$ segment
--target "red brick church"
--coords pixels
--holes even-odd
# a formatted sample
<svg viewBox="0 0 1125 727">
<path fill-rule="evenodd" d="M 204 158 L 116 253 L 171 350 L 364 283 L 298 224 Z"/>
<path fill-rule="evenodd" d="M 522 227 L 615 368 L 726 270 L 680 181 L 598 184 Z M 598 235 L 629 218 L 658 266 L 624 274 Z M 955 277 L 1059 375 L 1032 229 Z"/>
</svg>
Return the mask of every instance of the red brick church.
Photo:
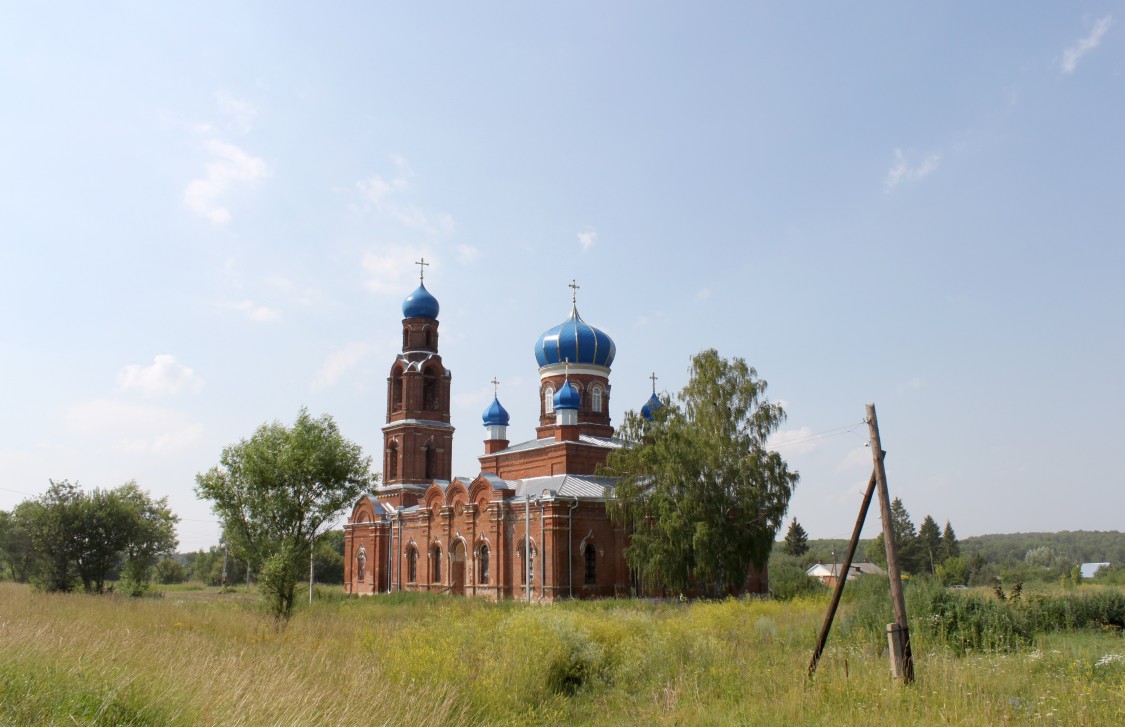
<svg viewBox="0 0 1125 727">
<path fill-rule="evenodd" d="M 607 334 L 582 320 L 575 303 L 568 318 L 542 334 L 534 346 L 540 377 L 536 439 L 512 445 L 507 438 L 508 414 L 496 396 L 483 415 L 485 436 L 479 476 L 453 478 L 451 470 L 454 427 L 450 424 L 450 375 L 438 351 L 439 303 L 422 283 L 403 303 L 403 349 L 389 369 L 382 484 L 355 504 L 345 528 L 345 588 L 350 593 L 369 594 L 406 590 L 547 601 L 575 597 L 603 597 L 631 593 L 630 574 L 623 556 L 627 535 L 607 517 L 605 504 L 614 480 L 593 474 L 612 449 L 619 447 L 609 415 L 611 370 L 616 348 Z"/>
</svg>

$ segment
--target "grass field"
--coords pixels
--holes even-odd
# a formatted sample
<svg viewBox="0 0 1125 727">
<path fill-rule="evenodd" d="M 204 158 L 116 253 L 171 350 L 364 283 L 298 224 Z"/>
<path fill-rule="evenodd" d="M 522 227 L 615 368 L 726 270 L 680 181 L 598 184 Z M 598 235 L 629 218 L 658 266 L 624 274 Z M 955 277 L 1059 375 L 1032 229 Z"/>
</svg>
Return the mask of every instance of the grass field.
<svg viewBox="0 0 1125 727">
<path fill-rule="evenodd" d="M 803 676 L 827 600 L 658 604 L 626 600 L 544 606 L 403 595 L 350 599 L 328 590 L 315 605 L 302 607 L 286 629 L 278 630 L 258 612 L 248 593 L 181 588 L 152 599 L 41 594 L 17 584 L 0 583 L 0 723 L 18 725 L 550 724 L 837 725 L 1029 724 L 1112 725 L 1125 723 L 1125 644 L 1117 628 L 1042 634 L 1006 653 L 954 653 L 932 628 L 912 622 L 918 681 L 908 689 L 892 684 L 880 636 L 864 625 L 864 604 L 845 603 L 842 628 L 834 633 L 815 680 Z"/>
</svg>

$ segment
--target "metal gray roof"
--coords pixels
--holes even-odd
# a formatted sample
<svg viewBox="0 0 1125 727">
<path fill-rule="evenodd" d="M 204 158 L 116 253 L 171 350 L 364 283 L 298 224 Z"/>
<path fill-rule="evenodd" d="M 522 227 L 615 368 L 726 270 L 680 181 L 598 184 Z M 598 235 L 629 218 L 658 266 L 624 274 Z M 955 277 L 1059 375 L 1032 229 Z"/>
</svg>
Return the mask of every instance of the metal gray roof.
<svg viewBox="0 0 1125 727">
<path fill-rule="evenodd" d="M 616 482 L 616 478 L 587 475 L 553 475 L 506 481 L 517 497 L 559 496 L 568 498 L 575 497 L 586 499 L 604 499 L 612 492 Z"/>
<path fill-rule="evenodd" d="M 547 437 L 539 439 L 530 440 L 511 446 L 495 454 L 528 451 L 552 446 L 563 443 L 552 437 Z M 577 443 L 593 446 L 612 449 L 620 448 L 625 445 L 622 440 L 611 437 L 602 437 L 582 434 Z"/>
</svg>

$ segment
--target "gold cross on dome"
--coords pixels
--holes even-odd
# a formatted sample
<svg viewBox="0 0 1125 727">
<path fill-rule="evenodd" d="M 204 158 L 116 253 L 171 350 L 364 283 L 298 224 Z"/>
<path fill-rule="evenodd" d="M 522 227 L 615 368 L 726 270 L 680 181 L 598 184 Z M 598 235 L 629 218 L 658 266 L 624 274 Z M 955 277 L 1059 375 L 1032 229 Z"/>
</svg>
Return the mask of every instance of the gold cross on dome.
<svg viewBox="0 0 1125 727">
<path fill-rule="evenodd" d="M 420 269 L 420 282 L 424 282 L 424 267 L 430 265 L 430 263 L 425 262 L 424 257 L 418 261 L 413 264 L 419 265 Z"/>
<path fill-rule="evenodd" d="M 498 389 L 499 381 L 495 376 L 491 381 L 494 387 L 494 398 L 498 398 Z"/>
<path fill-rule="evenodd" d="M 572 282 L 567 286 L 572 288 L 572 304 L 576 304 L 576 293 L 580 286 L 576 282 L 573 278 Z"/>
<path fill-rule="evenodd" d="M 655 387 L 656 381 L 658 377 L 656 376 L 654 372 L 653 372 L 649 378 L 651 379 L 652 383 L 652 391 L 654 395 L 655 393 Z"/>
</svg>

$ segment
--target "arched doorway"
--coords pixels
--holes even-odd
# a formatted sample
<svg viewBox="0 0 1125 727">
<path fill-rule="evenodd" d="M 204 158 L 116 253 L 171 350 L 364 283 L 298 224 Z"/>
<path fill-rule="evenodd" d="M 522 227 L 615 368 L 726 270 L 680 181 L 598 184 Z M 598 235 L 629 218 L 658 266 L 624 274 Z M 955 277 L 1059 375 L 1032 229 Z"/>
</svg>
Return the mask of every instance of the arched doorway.
<svg viewBox="0 0 1125 727">
<path fill-rule="evenodd" d="M 457 595 L 463 595 L 465 590 L 466 550 L 462 541 L 456 540 L 453 544 L 451 552 L 451 568 L 450 572 L 451 592 Z"/>
</svg>

